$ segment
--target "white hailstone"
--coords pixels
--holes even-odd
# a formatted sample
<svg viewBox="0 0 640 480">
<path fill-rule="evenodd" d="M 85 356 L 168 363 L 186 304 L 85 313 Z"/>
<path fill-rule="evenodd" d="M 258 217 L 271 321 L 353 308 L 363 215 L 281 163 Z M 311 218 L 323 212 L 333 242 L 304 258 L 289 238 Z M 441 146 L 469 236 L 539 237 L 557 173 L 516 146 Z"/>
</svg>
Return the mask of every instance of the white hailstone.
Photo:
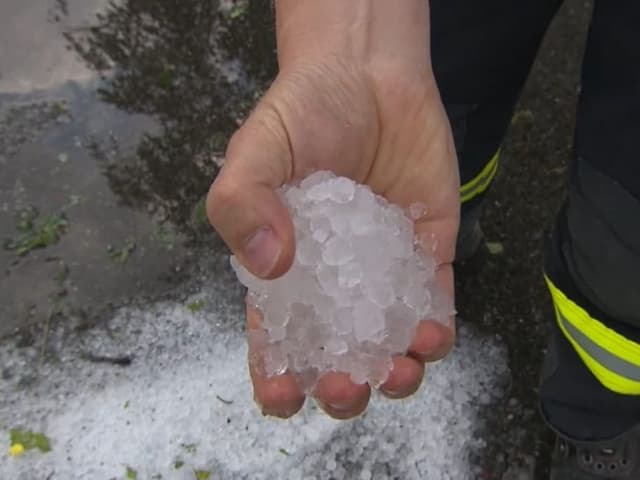
<svg viewBox="0 0 640 480">
<path fill-rule="evenodd" d="M 305 391 L 313 389 L 320 375 L 329 371 L 339 371 L 350 374 L 353 381 L 378 386 L 386 380 L 392 366 L 391 357 L 407 351 L 419 321 L 428 313 L 431 319 L 444 321 L 454 312 L 450 301 L 443 301 L 435 283 L 435 260 L 427 255 L 415 240 L 413 223 L 426 215 L 426 206 L 421 203 L 412 204 L 407 211 L 374 194 L 369 188 L 325 171 L 310 175 L 297 185 L 287 185 L 281 189 L 280 196 L 292 215 L 296 237 L 296 256 L 291 270 L 278 280 L 262 280 L 253 276 L 232 257 L 231 263 L 240 281 L 249 289 L 251 302 L 264 314 L 263 369 L 269 377 L 288 371 L 294 373 Z"/>
</svg>

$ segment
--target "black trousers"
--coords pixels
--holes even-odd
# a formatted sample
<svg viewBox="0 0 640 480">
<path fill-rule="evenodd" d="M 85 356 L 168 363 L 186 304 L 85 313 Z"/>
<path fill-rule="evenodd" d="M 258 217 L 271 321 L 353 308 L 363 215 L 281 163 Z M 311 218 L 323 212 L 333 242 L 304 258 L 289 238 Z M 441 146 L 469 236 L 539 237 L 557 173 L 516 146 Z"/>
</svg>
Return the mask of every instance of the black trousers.
<svg viewBox="0 0 640 480">
<path fill-rule="evenodd" d="M 549 424 L 563 435 L 583 441 L 613 438 L 640 423 L 640 147 L 640 2 L 636 0 L 596 0 L 585 54 L 567 201 L 559 213 L 546 254 L 545 274 L 556 311 L 553 336 L 543 371 L 540 393 L 541 409 Z M 459 158 L 462 184 L 461 192 L 463 219 L 476 210 L 497 169 L 500 146 L 518 98 L 548 24 L 561 4 L 561 0 L 431 0 L 432 32 L 432 52 L 435 74 L 453 129 Z"/>
</svg>

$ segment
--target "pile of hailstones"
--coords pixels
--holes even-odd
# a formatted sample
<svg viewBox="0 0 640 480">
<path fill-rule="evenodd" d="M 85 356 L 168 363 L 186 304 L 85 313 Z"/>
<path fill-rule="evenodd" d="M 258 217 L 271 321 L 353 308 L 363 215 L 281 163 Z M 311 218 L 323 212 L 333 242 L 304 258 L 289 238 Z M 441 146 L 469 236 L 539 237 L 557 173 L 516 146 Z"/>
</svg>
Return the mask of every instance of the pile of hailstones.
<svg viewBox="0 0 640 480">
<path fill-rule="evenodd" d="M 310 393 L 321 374 L 331 371 L 347 372 L 354 382 L 360 384 L 367 382 L 375 388 L 385 382 L 392 367 L 392 356 L 407 352 L 419 321 L 426 318 L 444 321 L 454 311 L 451 303 L 435 285 L 435 259 L 414 239 L 414 221 L 425 215 L 424 205 L 414 204 L 406 211 L 376 195 L 367 187 L 323 171 L 312 174 L 297 185 L 284 185 L 280 193 L 292 216 L 295 229 L 296 253 L 293 265 L 285 275 L 275 280 L 262 280 L 252 275 L 232 256 L 231 263 L 239 279 L 249 290 L 249 302 L 263 314 L 263 330 L 249 332 L 256 349 L 262 353 L 262 366 L 267 377 L 287 372 L 295 374 L 303 390 Z"/>
</svg>

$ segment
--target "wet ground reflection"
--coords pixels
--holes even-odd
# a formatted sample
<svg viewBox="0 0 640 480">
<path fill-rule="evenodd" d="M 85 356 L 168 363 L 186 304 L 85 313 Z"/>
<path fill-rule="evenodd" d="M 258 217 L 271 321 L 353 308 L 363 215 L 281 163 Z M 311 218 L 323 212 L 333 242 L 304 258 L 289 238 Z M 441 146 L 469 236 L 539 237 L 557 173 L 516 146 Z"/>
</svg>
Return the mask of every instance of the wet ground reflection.
<svg viewBox="0 0 640 480">
<path fill-rule="evenodd" d="M 129 205 L 144 205 L 150 212 L 160 208 L 169 219 L 186 226 L 193 210 L 217 172 L 217 160 L 221 157 L 227 140 L 244 114 L 276 72 L 270 1 L 225 3 L 208 0 L 172 0 L 160 2 L 149 0 L 130 0 L 119 3 L 110 3 L 89 28 L 64 32 L 68 44 L 91 69 L 100 73 L 104 83 L 98 90 L 100 99 L 127 112 L 148 115 L 158 123 L 155 131 L 143 133 L 133 156 L 108 155 L 113 146 L 93 142 L 92 151 L 104 166 L 110 187 Z M 68 6 L 64 0 L 58 0 L 59 19 L 68 14 Z"/>
<path fill-rule="evenodd" d="M 217 171 L 228 137 L 275 73 L 273 22 L 270 2 L 194 0 L 183 1 L 35 0 L 8 0 L 0 5 L 0 245 L 0 262 L 5 268 L 0 280 L 0 337 L 16 328 L 58 318 L 79 326 L 96 319 L 101 311 L 140 295 L 157 295 L 184 278 L 187 266 L 201 263 L 195 246 L 216 243 L 205 217 L 201 202 Z M 56 235 L 40 240 L 47 227 L 63 217 L 65 224 Z M 23 229 L 25 216 L 33 215 L 31 229 Z"/>
</svg>

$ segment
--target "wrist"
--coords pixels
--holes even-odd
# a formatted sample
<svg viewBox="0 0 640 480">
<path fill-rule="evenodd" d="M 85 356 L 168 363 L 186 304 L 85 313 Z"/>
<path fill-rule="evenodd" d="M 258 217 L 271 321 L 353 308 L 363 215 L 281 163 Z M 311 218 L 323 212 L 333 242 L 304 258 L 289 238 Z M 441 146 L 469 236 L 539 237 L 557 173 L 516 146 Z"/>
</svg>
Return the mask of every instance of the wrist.
<svg viewBox="0 0 640 480">
<path fill-rule="evenodd" d="M 334 58 L 357 65 L 382 65 L 417 72 L 431 72 L 429 44 L 429 26 L 428 3 L 424 0 L 405 0 L 400 4 L 384 0 L 276 0 L 276 23 L 278 46 L 279 69 L 284 70 L 299 64 Z"/>
</svg>

